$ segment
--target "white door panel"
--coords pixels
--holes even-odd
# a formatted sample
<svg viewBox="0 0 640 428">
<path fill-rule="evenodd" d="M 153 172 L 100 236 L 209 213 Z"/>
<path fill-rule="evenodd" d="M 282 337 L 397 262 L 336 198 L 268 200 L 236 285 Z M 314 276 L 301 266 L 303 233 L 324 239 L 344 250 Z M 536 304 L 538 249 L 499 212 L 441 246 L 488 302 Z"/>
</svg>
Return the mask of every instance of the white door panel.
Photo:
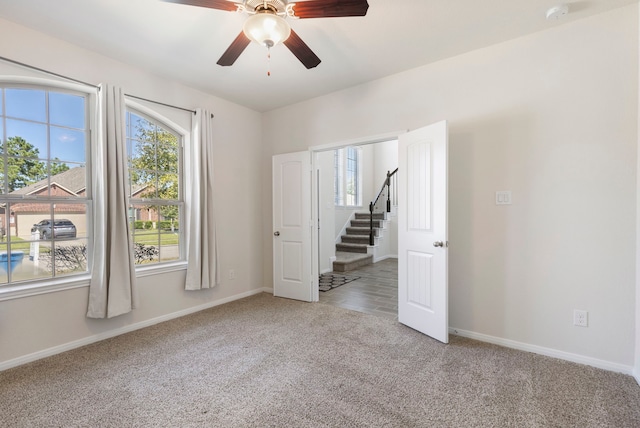
<svg viewBox="0 0 640 428">
<path fill-rule="evenodd" d="M 311 301 L 312 297 L 311 264 L 311 175 L 310 152 L 299 152 L 273 156 L 273 254 L 274 296 L 306 301 Z"/>
<path fill-rule="evenodd" d="M 399 137 L 398 202 L 398 312 L 399 322 L 426 334 L 448 344 L 447 226 L 447 123 L 443 121 L 405 134 Z"/>
</svg>

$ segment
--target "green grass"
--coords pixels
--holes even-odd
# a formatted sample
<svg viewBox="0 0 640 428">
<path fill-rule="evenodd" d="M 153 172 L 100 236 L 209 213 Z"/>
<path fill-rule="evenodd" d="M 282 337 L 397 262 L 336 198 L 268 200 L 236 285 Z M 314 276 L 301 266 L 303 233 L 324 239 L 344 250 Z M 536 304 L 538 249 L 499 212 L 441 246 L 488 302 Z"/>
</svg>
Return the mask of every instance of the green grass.
<svg viewBox="0 0 640 428">
<path fill-rule="evenodd" d="M 18 237 L 12 236 L 11 239 L 11 247 L 13 251 L 24 251 L 28 252 L 30 249 L 30 242 L 24 240 Z M 0 241 L 0 251 L 7 251 L 7 242 L 6 237 L 4 241 Z"/>
<path fill-rule="evenodd" d="M 158 245 L 158 230 L 136 230 L 134 234 L 134 242 L 139 243 L 146 245 Z M 168 232 L 163 231 L 159 233 L 160 239 L 160 246 L 171 245 L 178 245 L 179 241 L 179 237 L 178 233 L 167 231 Z"/>
</svg>

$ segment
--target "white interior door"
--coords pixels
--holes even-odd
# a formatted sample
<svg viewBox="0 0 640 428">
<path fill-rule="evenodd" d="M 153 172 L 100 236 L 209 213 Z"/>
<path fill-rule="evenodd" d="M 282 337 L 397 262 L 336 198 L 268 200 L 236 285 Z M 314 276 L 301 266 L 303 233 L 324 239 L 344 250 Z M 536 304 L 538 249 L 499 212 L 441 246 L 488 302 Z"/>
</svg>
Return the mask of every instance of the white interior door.
<svg viewBox="0 0 640 428">
<path fill-rule="evenodd" d="M 311 252 L 311 158 L 309 152 L 298 152 L 273 156 L 272 168 L 273 190 L 273 268 L 274 296 L 306 301 L 312 301 Z"/>
<path fill-rule="evenodd" d="M 447 260 L 448 233 L 447 224 L 447 149 L 448 143 L 447 122 L 443 121 L 399 136 L 398 203 L 398 315 L 400 322 L 442 342 L 448 343 L 448 293 Z"/>
</svg>

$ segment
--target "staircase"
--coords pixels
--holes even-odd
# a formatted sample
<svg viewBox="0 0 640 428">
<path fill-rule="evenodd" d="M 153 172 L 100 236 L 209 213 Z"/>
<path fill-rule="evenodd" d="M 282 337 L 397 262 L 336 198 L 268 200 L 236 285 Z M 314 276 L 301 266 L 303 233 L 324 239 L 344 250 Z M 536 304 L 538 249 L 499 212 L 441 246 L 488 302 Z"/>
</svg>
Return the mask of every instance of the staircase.
<svg viewBox="0 0 640 428">
<path fill-rule="evenodd" d="M 370 218 L 370 213 L 356 213 L 355 218 L 350 221 L 351 226 L 346 228 L 346 234 L 341 236 L 341 242 L 336 244 L 336 259 L 333 263 L 333 271 L 338 272 L 344 272 L 358 268 L 373 263 L 373 255 L 369 252 Z M 379 237 L 385 218 L 385 213 L 374 213 L 373 218 L 374 236 Z"/>
</svg>

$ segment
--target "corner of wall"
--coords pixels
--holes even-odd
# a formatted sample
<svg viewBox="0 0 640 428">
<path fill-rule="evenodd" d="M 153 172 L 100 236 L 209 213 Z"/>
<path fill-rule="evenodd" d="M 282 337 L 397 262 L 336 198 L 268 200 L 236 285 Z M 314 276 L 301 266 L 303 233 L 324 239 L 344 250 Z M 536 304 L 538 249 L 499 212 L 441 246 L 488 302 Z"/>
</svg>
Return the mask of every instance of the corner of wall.
<svg viewBox="0 0 640 428">
<path fill-rule="evenodd" d="M 636 294 L 635 317 L 635 353 L 633 375 L 640 386 L 640 13 L 637 12 L 638 32 L 638 58 L 639 58 L 637 70 L 638 74 L 637 99 L 638 106 L 637 113 L 637 125 L 638 129 L 637 134 L 637 155 L 636 178 Z"/>
</svg>

